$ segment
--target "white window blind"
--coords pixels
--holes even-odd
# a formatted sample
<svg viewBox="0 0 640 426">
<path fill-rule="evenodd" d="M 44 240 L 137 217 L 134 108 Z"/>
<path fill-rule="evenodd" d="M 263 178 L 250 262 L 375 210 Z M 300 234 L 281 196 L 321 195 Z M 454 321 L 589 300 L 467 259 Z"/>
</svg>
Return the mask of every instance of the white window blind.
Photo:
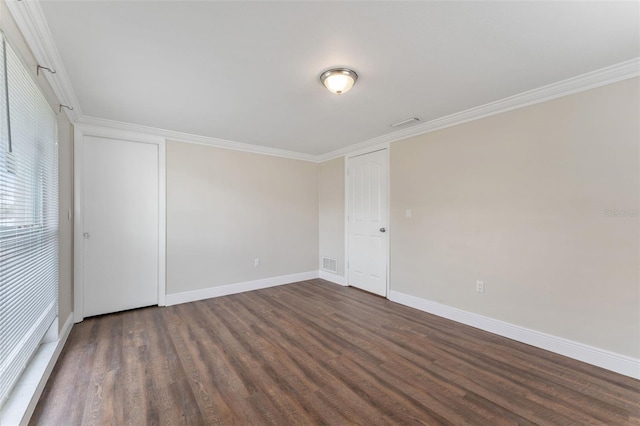
<svg viewBox="0 0 640 426">
<path fill-rule="evenodd" d="M 10 391 L 57 315 L 57 282 L 58 278 L 57 251 L 58 245 L 57 126 L 55 113 L 17 55 L 1 34 L 0 49 L 0 406 L 5 401 Z"/>
</svg>

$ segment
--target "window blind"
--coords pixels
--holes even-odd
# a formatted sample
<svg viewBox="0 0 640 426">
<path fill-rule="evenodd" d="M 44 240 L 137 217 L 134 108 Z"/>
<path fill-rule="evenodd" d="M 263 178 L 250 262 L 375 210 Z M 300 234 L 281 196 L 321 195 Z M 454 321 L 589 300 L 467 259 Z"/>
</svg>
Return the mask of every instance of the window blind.
<svg viewBox="0 0 640 426">
<path fill-rule="evenodd" d="M 6 400 L 10 391 L 39 345 L 43 337 L 57 315 L 58 247 L 57 128 L 56 115 L 16 53 L 0 33 L 1 42 L 0 51 L 0 406 Z"/>
</svg>

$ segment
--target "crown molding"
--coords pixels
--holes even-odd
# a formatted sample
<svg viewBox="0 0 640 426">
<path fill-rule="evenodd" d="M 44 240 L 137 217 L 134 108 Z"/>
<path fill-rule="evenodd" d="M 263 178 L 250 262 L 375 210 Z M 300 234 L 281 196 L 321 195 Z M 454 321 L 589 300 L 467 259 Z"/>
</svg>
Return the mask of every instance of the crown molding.
<svg viewBox="0 0 640 426">
<path fill-rule="evenodd" d="M 632 78 L 640 76 L 640 57 L 521 93 L 476 107 L 429 121 L 412 127 L 387 134 L 358 143 L 321 155 L 314 155 L 208 137 L 109 120 L 84 116 L 80 118 L 79 123 L 101 126 L 142 133 L 153 134 L 181 142 L 194 143 L 218 147 L 319 163 L 341 157 L 385 147 L 394 142 L 476 120 L 547 101 Z"/>
<path fill-rule="evenodd" d="M 316 157 L 317 161 L 321 162 L 348 155 L 353 152 L 375 147 L 450 127 L 475 120 L 547 101 L 631 78 L 640 76 L 640 57 L 623 62 L 518 94 L 436 119 L 405 129 L 387 134 L 342 148 Z"/>
<path fill-rule="evenodd" d="M 83 116 L 79 119 L 78 124 L 84 125 L 104 127 L 124 131 L 160 136 L 170 140 L 181 142 L 192 143 L 259 154 L 313 162 L 318 162 L 316 155 L 309 154 L 256 145 L 237 142 L 216 138 L 191 134 L 152 127 L 110 120 L 94 117 Z"/>
<path fill-rule="evenodd" d="M 75 124 L 81 123 L 162 136 L 172 140 L 187 142 L 274 156 L 314 162 L 322 162 L 350 154 L 354 152 L 368 149 L 486 117 L 498 114 L 635 77 L 640 76 L 640 58 L 636 58 L 604 68 L 534 89 L 499 100 L 439 118 L 405 129 L 393 132 L 320 155 L 315 155 L 226 140 L 115 121 L 93 117 L 84 116 L 57 49 L 40 5 L 40 1 L 4 0 L 37 61 L 44 66 L 51 67 L 56 70 L 56 74 L 45 73 L 46 78 L 61 103 L 73 107 L 73 111 L 64 109 L 71 122 Z"/>
<path fill-rule="evenodd" d="M 47 72 L 44 73 L 46 79 L 60 103 L 73 108 L 73 111 L 65 108 L 65 112 L 72 123 L 76 123 L 82 115 L 79 103 L 65 69 L 40 5 L 39 1 L 4 0 L 8 8 L 38 64 L 56 70 L 55 74 Z"/>
</svg>

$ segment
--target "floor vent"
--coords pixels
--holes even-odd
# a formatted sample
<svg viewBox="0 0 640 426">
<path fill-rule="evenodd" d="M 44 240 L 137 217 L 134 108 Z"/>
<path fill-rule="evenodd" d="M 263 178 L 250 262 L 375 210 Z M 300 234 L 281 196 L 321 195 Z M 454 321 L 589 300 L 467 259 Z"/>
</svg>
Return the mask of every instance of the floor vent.
<svg viewBox="0 0 640 426">
<path fill-rule="evenodd" d="M 332 258 L 324 257 L 322 259 L 322 268 L 323 270 L 328 272 L 337 273 L 337 260 Z"/>
</svg>

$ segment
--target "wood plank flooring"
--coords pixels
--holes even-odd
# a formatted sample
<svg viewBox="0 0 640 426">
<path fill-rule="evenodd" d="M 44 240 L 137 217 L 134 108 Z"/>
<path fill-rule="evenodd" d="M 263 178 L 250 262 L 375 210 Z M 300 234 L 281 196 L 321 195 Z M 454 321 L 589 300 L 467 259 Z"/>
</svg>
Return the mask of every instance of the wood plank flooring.
<svg viewBox="0 0 640 426">
<path fill-rule="evenodd" d="M 147 308 L 93 318 L 75 325 L 35 411 L 30 424 L 57 425 L 199 425 L 232 424 L 265 425 L 425 424 L 524 425 L 613 425 L 640 424 L 640 381 L 636 380 L 390 302 L 352 288 L 344 288 L 318 279 L 294 284 L 164 308 Z"/>
</svg>

